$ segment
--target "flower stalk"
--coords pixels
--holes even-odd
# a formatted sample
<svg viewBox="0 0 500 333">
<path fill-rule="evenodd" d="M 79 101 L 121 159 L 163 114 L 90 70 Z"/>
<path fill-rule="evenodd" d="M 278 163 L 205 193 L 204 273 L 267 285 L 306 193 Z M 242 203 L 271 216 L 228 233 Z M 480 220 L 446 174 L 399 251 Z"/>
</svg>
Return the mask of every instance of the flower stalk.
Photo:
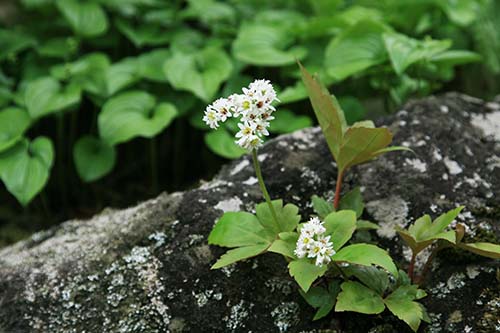
<svg viewBox="0 0 500 333">
<path fill-rule="evenodd" d="M 264 182 L 261 170 L 259 160 L 258 162 L 257 150 L 253 148 L 252 153 L 253 165 L 255 170 L 259 185 L 262 192 L 264 198 L 268 205 L 274 220 L 277 226 L 279 226 L 278 218 L 273 205 L 271 199 Z"/>
<path fill-rule="evenodd" d="M 335 195 L 334 200 L 334 206 L 335 210 L 338 210 L 339 208 L 340 200 L 340 196 L 342 184 L 343 175 L 343 171 L 339 171 L 337 178 Z"/>
</svg>

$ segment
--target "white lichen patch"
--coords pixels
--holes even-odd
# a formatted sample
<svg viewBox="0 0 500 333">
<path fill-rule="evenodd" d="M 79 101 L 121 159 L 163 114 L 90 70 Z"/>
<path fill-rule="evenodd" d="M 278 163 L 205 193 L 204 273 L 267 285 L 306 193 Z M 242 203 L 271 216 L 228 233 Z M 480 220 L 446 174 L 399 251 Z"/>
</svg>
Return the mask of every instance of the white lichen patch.
<svg viewBox="0 0 500 333">
<path fill-rule="evenodd" d="M 406 158 L 404 164 L 410 166 L 421 173 L 425 173 L 427 170 L 427 164 L 419 159 L 417 158 L 412 159 Z"/>
<path fill-rule="evenodd" d="M 242 207 L 243 203 L 239 197 L 233 196 L 235 197 L 233 197 L 229 199 L 223 200 L 217 203 L 214 207 L 216 209 L 222 210 L 224 212 L 236 212 L 241 210 L 241 205 Z"/>
<path fill-rule="evenodd" d="M 192 291 L 192 294 L 198 307 L 203 307 L 208 304 L 209 300 L 212 299 L 219 301 L 223 298 L 221 293 L 215 293 L 214 290 L 210 289 L 206 290 L 199 293 L 194 293 L 196 292 Z"/>
<path fill-rule="evenodd" d="M 478 266 L 476 265 L 468 265 L 466 268 L 466 273 L 469 279 L 474 279 L 480 274 L 480 270 Z"/>
<path fill-rule="evenodd" d="M 148 239 L 153 241 L 155 242 L 154 247 L 156 248 L 160 247 L 165 244 L 166 239 L 166 235 L 165 233 L 160 231 L 157 231 L 147 237 L 149 238 Z"/>
<path fill-rule="evenodd" d="M 228 279 L 235 270 L 236 268 L 236 263 L 235 263 L 228 265 L 220 269 Z"/>
<path fill-rule="evenodd" d="M 500 111 L 495 111 L 495 112 L 480 114 L 471 114 L 471 124 L 479 128 L 483 131 L 485 135 L 493 137 L 495 141 L 500 141 Z"/>
<path fill-rule="evenodd" d="M 244 321 L 249 315 L 249 311 L 253 308 L 254 304 L 250 303 L 249 305 L 246 305 L 245 301 L 241 300 L 238 304 L 231 306 L 229 316 L 224 317 L 223 320 L 226 321 L 226 328 L 233 332 L 237 330 L 245 327 L 246 325 Z M 228 307 L 230 304 L 228 302 Z"/>
<path fill-rule="evenodd" d="M 255 177 L 252 176 L 250 177 L 246 180 L 241 183 L 247 185 L 249 185 L 250 186 L 258 183 L 258 179 Z"/>
<path fill-rule="evenodd" d="M 448 157 L 445 157 L 444 159 L 444 163 L 448 170 L 449 174 L 454 175 L 455 175 L 459 174 L 463 172 L 463 170 L 460 166 L 456 161 L 452 160 Z"/>
<path fill-rule="evenodd" d="M 452 290 L 461 288 L 465 286 L 465 281 L 466 277 L 464 273 L 460 272 L 456 272 L 451 275 L 447 281 L 446 285 L 450 291 Z"/>
<path fill-rule="evenodd" d="M 405 225 L 409 209 L 407 203 L 400 196 L 391 196 L 383 199 L 371 201 L 366 204 L 366 208 L 369 213 L 378 223 L 380 228 L 376 230 L 379 237 L 392 238 L 396 235 L 395 228 L 397 226 L 404 227 Z"/>
<path fill-rule="evenodd" d="M 299 315 L 299 305 L 294 302 L 285 302 L 278 305 L 271 313 L 272 318 L 273 316 L 275 326 L 277 326 L 280 332 L 286 332 L 292 327 L 298 324 L 300 320 Z"/>
<path fill-rule="evenodd" d="M 250 161 L 246 159 L 244 159 L 241 161 L 231 170 L 230 175 L 233 176 L 237 174 L 245 168 L 250 165 Z"/>
<path fill-rule="evenodd" d="M 265 282 L 265 286 L 269 288 L 271 292 L 276 292 L 276 291 L 280 292 L 285 295 L 287 295 L 291 294 L 293 289 L 293 285 L 292 281 L 288 280 L 285 280 L 277 278 L 273 278 Z"/>
<path fill-rule="evenodd" d="M 321 179 L 316 172 L 305 166 L 301 168 L 301 178 L 306 179 L 309 186 L 313 186 L 321 183 Z"/>
<path fill-rule="evenodd" d="M 434 148 L 433 151 L 433 159 L 436 161 L 441 161 L 443 158 L 439 149 L 440 148 Z"/>
</svg>

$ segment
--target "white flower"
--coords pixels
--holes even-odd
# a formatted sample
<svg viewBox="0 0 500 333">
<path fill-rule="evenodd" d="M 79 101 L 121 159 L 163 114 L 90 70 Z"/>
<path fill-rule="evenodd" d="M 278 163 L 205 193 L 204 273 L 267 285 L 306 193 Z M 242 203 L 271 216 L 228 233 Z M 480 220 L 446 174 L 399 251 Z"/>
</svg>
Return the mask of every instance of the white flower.
<svg viewBox="0 0 500 333">
<path fill-rule="evenodd" d="M 209 106 L 206 109 L 205 114 L 203 118 L 203 120 L 210 128 L 214 129 L 218 128 L 219 114 Z"/>
<path fill-rule="evenodd" d="M 296 244 L 295 255 L 299 258 L 315 258 L 315 265 L 320 266 L 327 264 L 331 261 L 331 258 L 335 253 L 332 242 L 330 242 L 330 236 L 323 236 L 326 230 L 321 221 L 316 217 L 312 217 L 310 221 L 302 225 L 299 238 Z"/>
<path fill-rule="evenodd" d="M 216 110 L 219 116 L 220 121 L 224 122 L 228 119 L 227 118 L 232 116 L 231 113 L 231 105 L 228 99 L 223 98 L 219 98 L 211 105 L 212 109 Z"/>
</svg>

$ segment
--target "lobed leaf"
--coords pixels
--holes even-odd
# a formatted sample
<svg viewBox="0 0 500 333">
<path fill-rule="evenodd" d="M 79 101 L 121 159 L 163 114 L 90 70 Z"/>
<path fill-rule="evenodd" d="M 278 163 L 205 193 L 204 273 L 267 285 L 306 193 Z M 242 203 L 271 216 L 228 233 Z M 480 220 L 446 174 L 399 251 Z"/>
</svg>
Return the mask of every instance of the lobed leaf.
<svg viewBox="0 0 500 333">
<path fill-rule="evenodd" d="M 373 264 L 384 268 L 396 277 L 398 276 L 398 271 L 392 259 L 386 251 L 374 245 L 361 243 L 347 246 L 341 249 L 331 257 L 333 261 L 344 262 L 368 266 Z"/>
<path fill-rule="evenodd" d="M 401 286 L 384 299 L 384 302 L 390 311 L 400 319 L 406 322 L 415 333 L 417 331 L 422 320 L 426 320 L 427 316 L 425 309 L 422 305 L 414 301 L 415 299 L 422 298 L 426 293 L 419 289 L 417 285 L 406 285 L 405 286 Z"/>
<path fill-rule="evenodd" d="M 267 203 L 265 202 L 256 205 L 256 215 L 260 222 L 266 229 L 271 231 L 275 234 L 282 232 L 290 232 L 296 229 L 301 217 L 298 213 L 299 210 L 298 207 L 292 204 L 287 204 L 283 207 L 283 200 L 279 199 L 280 200 L 273 200 L 272 204 L 277 216 L 278 220 L 278 224 L 277 226 Z"/>
<path fill-rule="evenodd" d="M 352 311 L 367 314 L 380 314 L 385 308 L 384 302 L 381 296 L 372 290 L 358 282 L 352 281 L 348 281 L 341 284 L 342 291 L 338 294 L 337 301 L 335 308 L 335 312 Z"/>
<path fill-rule="evenodd" d="M 116 162 L 116 152 L 114 148 L 98 138 L 88 135 L 82 137 L 78 140 L 73 148 L 73 159 L 78 173 L 81 179 L 86 182 L 91 182 L 100 179 L 112 170 Z"/>
<path fill-rule="evenodd" d="M 345 244 L 350 240 L 356 228 L 356 215 L 354 211 L 350 210 L 341 210 L 343 211 L 334 212 L 330 213 L 324 220 L 324 227 L 326 228 L 325 235 L 329 235 L 331 236 L 330 240 L 333 244 L 334 251 L 337 251 Z"/>
<path fill-rule="evenodd" d="M 328 269 L 326 265 L 321 266 L 317 266 L 308 259 L 306 258 L 291 261 L 288 265 L 290 275 L 295 279 L 304 292 L 308 291 L 312 283 L 318 278 L 324 275 Z"/>
</svg>

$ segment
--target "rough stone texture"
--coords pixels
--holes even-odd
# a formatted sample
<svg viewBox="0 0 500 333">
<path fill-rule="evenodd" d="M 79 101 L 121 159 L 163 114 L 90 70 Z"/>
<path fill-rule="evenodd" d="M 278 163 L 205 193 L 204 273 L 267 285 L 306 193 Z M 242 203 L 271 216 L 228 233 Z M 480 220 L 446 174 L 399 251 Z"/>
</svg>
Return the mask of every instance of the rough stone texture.
<svg viewBox="0 0 500 333">
<path fill-rule="evenodd" d="M 210 271 L 209 267 L 225 250 L 207 245 L 207 236 L 216 220 L 225 211 L 245 209 L 250 211 L 261 199 L 249 158 L 246 156 L 224 167 L 215 179 L 187 192 L 163 195 L 132 208 L 119 211 L 107 210 L 89 221 L 71 221 L 0 251 L 0 332 L 284 332 L 408 332 L 409 328 L 391 315 L 367 316 L 351 313 L 331 314 L 323 320 L 311 322 L 313 311 L 301 298 L 287 272 L 284 260 L 279 255 L 269 254 L 217 271 Z M 409 253 L 392 231 L 395 225 L 405 225 L 425 213 L 436 215 L 459 204 L 467 205 L 458 220 L 466 224 L 472 239 L 495 241 L 499 235 L 500 144 L 497 124 L 492 124 L 500 116 L 500 105 L 453 93 L 410 103 L 395 115 L 383 120 L 395 133 L 395 144 L 410 146 L 416 154 L 398 152 L 385 155 L 374 162 L 359 167 L 347 175 L 345 190 L 361 184 L 367 205 L 366 218 L 378 220 L 382 228 L 371 236 L 392 252 L 402 268 L 406 266 Z M 500 332 L 500 299 L 497 262 L 456 251 L 448 251 L 439 256 L 427 285 L 429 296 L 424 301 L 434 322 L 421 328 L 423 332 Z M 259 154 L 271 195 L 300 206 L 304 220 L 312 213 L 309 200 L 313 193 L 332 198 L 336 175 L 336 169 L 318 127 L 276 138 L 266 145 Z"/>
</svg>

